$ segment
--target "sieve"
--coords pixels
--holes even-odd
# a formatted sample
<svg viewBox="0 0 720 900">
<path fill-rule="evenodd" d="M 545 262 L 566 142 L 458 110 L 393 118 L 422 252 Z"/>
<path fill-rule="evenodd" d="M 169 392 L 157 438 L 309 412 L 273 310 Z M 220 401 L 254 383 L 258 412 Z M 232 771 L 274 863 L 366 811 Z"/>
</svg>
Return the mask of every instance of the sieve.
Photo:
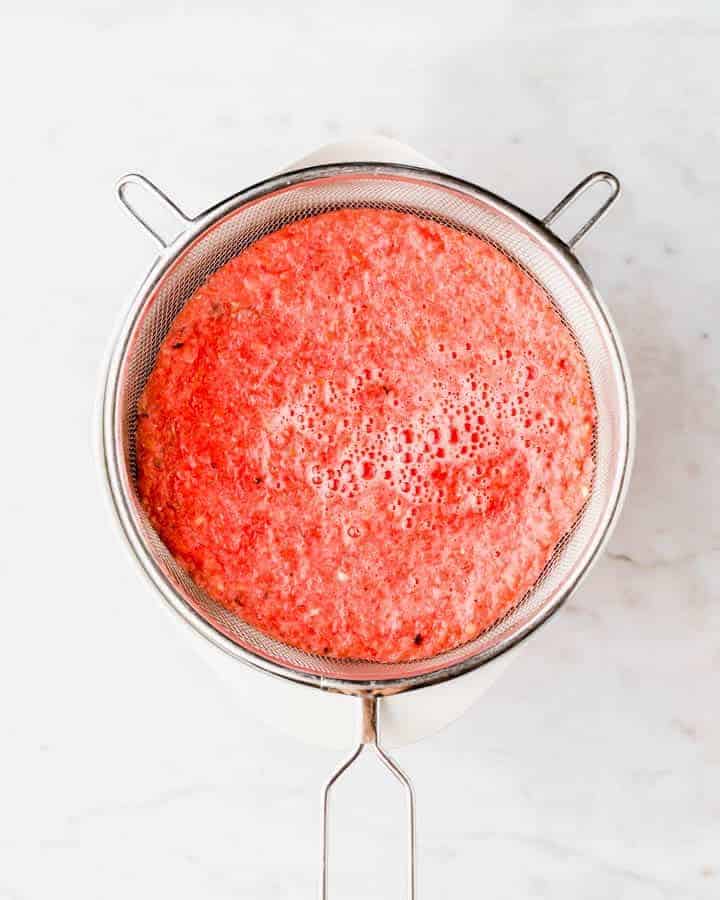
<svg viewBox="0 0 720 900">
<path fill-rule="evenodd" d="M 357 746 L 326 782 L 322 796 L 322 856 L 320 897 L 328 897 L 329 806 L 332 788 L 365 750 L 373 751 L 405 789 L 407 799 L 408 857 L 408 898 L 416 897 L 415 800 L 411 781 L 382 747 L 377 718 L 381 698 L 449 681 L 483 666 L 527 637 L 554 613 L 579 585 L 606 542 L 621 506 L 630 472 L 634 432 L 634 416 L 629 374 L 616 331 L 574 249 L 609 209 L 621 191 L 618 180 L 608 172 L 594 172 L 578 184 L 541 220 L 476 185 L 430 169 L 390 163 L 341 163 L 300 169 L 267 179 L 225 200 L 196 217 L 188 217 L 165 193 L 141 174 L 126 174 L 116 186 L 121 202 L 158 242 L 162 250 L 128 311 L 114 343 L 104 386 L 102 434 L 104 463 L 113 504 L 126 539 L 139 564 L 172 609 L 200 635 L 233 658 L 277 678 L 358 698 L 360 727 Z M 269 637 L 217 603 L 193 582 L 175 561 L 147 519 L 137 495 L 135 445 L 137 404 L 165 334 L 188 299 L 215 271 L 262 236 L 300 219 L 347 207 L 384 208 L 407 212 L 481 237 L 523 268 L 542 288 L 571 331 L 585 359 L 595 398 L 597 421 L 593 447 L 595 470 L 591 493 L 574 527 L 561 541 L 535 584 L 506 616 L 469 643 L 427 659 L 397 663 L 337 659 L 310 654 Z M 581 195 L 602 184 L 607 190 L 602 202 L 569 240 L 562 242 L 549 228 Z M 130 198 L 130 190 L 147 192 L 175 221 L 181 233 L 169 242 Z"/>
</svg>

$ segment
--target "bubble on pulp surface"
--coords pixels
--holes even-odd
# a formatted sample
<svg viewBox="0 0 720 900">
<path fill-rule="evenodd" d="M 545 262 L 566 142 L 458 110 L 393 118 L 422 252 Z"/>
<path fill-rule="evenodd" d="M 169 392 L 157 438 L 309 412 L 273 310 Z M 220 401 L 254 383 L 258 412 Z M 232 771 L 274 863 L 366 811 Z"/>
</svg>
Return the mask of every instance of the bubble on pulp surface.
<svg viewBox="0 0 720 900">
<path fill-rule="evenodd" d="M 473 371 L 462 377 L 459 390 L 450 390 L 440 374 L 433 384 L 435 398 L 422 405 L 422 394 L 417 397 L 419 407 L 406 417 L 397 408 L 400 402 L 396 396 L 385 406 L 385 427 L 379 427 L 374 415 L 357 422 L 357 393 L 364 386 L 381 385 L 386 397 L 390 394 L 384 370 L 365 370 L 346 387 L 330 384 L 325 391 L 333 407 L 347 408 L 348 412 L 340 421 L 340 434 L 332 437 L 343 442 L 345 457 L 338 467 L 323 468 L 316 463 L 307 467 L 309 483 L 327 500 L 340 495 L 352 500 L 367 490 L 375 490 L 380 485 L 397 492 L 405 508 L 416 514 L 418 504 L 441 503 L 449 495 L 443 487 L 449 477 L 473 459 L 481 461 L 497 451 L 502 438 L 524 449 L 542 453 L 542 446 L 533 446 L 527 432 L 545 434 L 556 425 L 552 416 L 545 423 L 540 409 L 534 410 L 529 389 L 513 397 L 505 386 L 512 378 L 497 377 L 492 386 L 488 381 L 480 382 Z M 305 441 L 329 442 L 328 421 L 316 399 L 317 389 L 313 383 L 306 388 L 306 403 L 292 405 L 280 417 L 281 427 L 290 428 L 299 444 L 297 451 L 302 457 L 313 458 L 314 445 Z M 481 464 L 470 483 L 453 495 L 455 503 L 468 502 L 468 498 L 480 508 L 487 500 L 488 478 L 483 476 Z M 492 362 L 517 369 L 512 352 L 507 350 Z M 530 383 L 538 374 L 534 366 L 524 365 L 521 369 Z M 360 537 L 360 530 L 353 526 L 347 529 L 348 537 Z M 412 518 L 405 518 L 403 527 L 412 527 Z M 445 344 L 438 344 L 438 351 L 445 352 Z M 511 430 L 502 424 L 512 420 Z"/>
</svg>

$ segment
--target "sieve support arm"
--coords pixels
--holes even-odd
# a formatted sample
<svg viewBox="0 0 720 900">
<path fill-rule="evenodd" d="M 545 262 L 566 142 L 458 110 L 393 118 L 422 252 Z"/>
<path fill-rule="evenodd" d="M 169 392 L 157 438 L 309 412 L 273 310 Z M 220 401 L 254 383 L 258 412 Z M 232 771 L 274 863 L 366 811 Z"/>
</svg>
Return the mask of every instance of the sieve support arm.
<svg viewBox="0 0 720 900">
<path fill-rule="evenodd" d="M 416 822 L 414 789 L 408 777 L 398 765 L 380 746 L 378 730 L 378 708 L 379 700 L 377 696 L 361 696 L 360 736 L 358 745 L 348 758 L 335 770 L 326 783 L 322 792 L 322 847 L 320 900 L 328 900 L 329 838 L 329 817 L 330 795 L 334 786 L 366 749 L 373 751 L 382 763 L 403 787 L 407 802 L 408 854 L 407 883 L 407 900 L 416 900 Z"/>
<path fill-rule="evenodd" d="M 183 232 L 194 220 L 186 215 L 171 198 L 149 179 L 138 173 L 129 173 L 120 178 L 116 185 L 116 194 L 122 204 L 139 224 L 159 243 L 162 248 L 166 248 L 172 243 L 172 239 L 164 236 L 159 228 L 153 224 L 151 219 L 146 212 L 141 211 L 128 195 L 128 190 L 133 187 L 139 193 L 145 194 L 162 214 L 164 218 L 173 221 Z"/>
<path fill-rule="evenodd" d="M 549 227 L 556 220 L 584 194 L 596 185 L 601 183 L 610 188 L 609 194 L 601 205 L 581 227 L 565 242 L 570 249 L 574 249 L 596 224 L 604 217 L 620 194 L 620 183 L 616 176 L 611 173 L 603 171 L 599 171 L 591 174 L 584 179 L 573 188 L 542 220 L 543 224 Z"/>
</svg>

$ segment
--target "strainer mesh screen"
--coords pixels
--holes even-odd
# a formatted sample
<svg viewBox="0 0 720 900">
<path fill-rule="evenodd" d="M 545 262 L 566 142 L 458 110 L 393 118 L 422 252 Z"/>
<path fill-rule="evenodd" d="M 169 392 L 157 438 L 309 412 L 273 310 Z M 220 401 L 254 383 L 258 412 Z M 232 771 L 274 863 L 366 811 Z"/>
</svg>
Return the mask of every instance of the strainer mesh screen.
<svg viewBox="0 0 720 900">
<path fill-rule="evenodd" d="M 235 643 L 277 664 L 328 678 L 375 682 L 407 678 L 440 670 L 478 655 L 487 655 L 545 609 L 553 607 L 577 573 L 577 568 L 588 549 L 599 541 L 611 507 L 617 499 L 624 436 L 621 380 L 612 340 L 590 291 L 577 282 L 537 238 L 531 227 L 486 196 L 443 185 L 427 178 L 373 173 L 338 174 L 284 187 L 231 209 L 203 233 L 170 265 L 145 301 L 129 337 L 119 374 L 116 440 L 125 463 L 129 506 L 141 536 L 167 581 L 202 618 Z M 572 331 L 585 357 L 595 396 L 598 418 L 594 448 L 596 465 L 593 490 L 575 527 L 561 542 L 538 581 L 510 613 L 474 641 L 428 660 L 386 664 L 361 661 L 343 661 L 308 654 L 267 636 L 214 601 L 177 564 L 151 526 L 134 493 L 136 406 L 161 344 L 173 320 L 190 296 L 212 273 L 260 237 L 295 220 L 350 206 L 389 208 L 413 213 L 479 235 L 521 265 L 544 289 Z"/>
</svg>

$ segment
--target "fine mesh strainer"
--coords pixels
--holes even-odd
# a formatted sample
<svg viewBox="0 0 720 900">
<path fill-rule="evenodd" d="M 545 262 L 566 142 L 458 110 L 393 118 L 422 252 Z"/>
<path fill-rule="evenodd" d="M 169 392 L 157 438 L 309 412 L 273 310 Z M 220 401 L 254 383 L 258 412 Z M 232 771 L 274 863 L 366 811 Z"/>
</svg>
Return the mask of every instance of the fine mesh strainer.
<svg viewBox="0 0 720 900">
<path fill-rule="evenodd" d="M 140 290 L 119 332 L 107 373 L 103 414 L 103 449 L 111 496 L 125 535 L 137 559 L 171 607 L 207 639 L 233 657 L 266 672 L 299 683 L 359 697 L 363 708 L 359 747 L 326 784 L 323 805 L 323 868 L 321 898 L 327 896 L 327 815 L 329 788 L 368 745 L 407 789 L 410 834 L 409 897 L 415 898 L 414 801 L 409 780 L 378 745 L 377 698 L 452 679 L 485 664 L 527 636 L 553 613 L 575 589 L 602 548 L 618 512 L 628 480 L 633 440 L 633 409 L 628 372 L 614 328 L 585 271 L 571 251 L 609 208 L 620 192 L 616 177 L 600 171 L 583 180 L 541 221 L 472 184 L 430 170 L 394 164 L 352 163 L 308 168 L 271 178 L 234 196 L 192 220 L 143 175 L 129 175 L 120 180 L 117 191 L 123 203 L 160 243 L 163 250 Z M 137 403 L 171 323 L 191 295 L 216 270 L 262 236 L 293 221 L 344 207 L 389 208 L 412 213 L 481 236 L 521 266 L 544 290 L 570 328 L 584 356 L 592 382 L 597 412 L 594 482 L 586 506 L 571 532 L 561 541 L 539 579 L 507 616 L 469 643 L 429 659 L 386 664 L 360 660 L 347 661 L 309 654 L 271 638 L 223 607 L 201 590 L 174 560 L 150 524 L 138 500 L 135 485 L 135 442 Z M 589 188 L 602 183 L 610 189 L 601 206 L 566 244 L 549 231 L 549 225 Z M 168 244 L 129 201 L 128 188 L 149 190 L 182 224 L 183 232 Z"/>
</svg>

